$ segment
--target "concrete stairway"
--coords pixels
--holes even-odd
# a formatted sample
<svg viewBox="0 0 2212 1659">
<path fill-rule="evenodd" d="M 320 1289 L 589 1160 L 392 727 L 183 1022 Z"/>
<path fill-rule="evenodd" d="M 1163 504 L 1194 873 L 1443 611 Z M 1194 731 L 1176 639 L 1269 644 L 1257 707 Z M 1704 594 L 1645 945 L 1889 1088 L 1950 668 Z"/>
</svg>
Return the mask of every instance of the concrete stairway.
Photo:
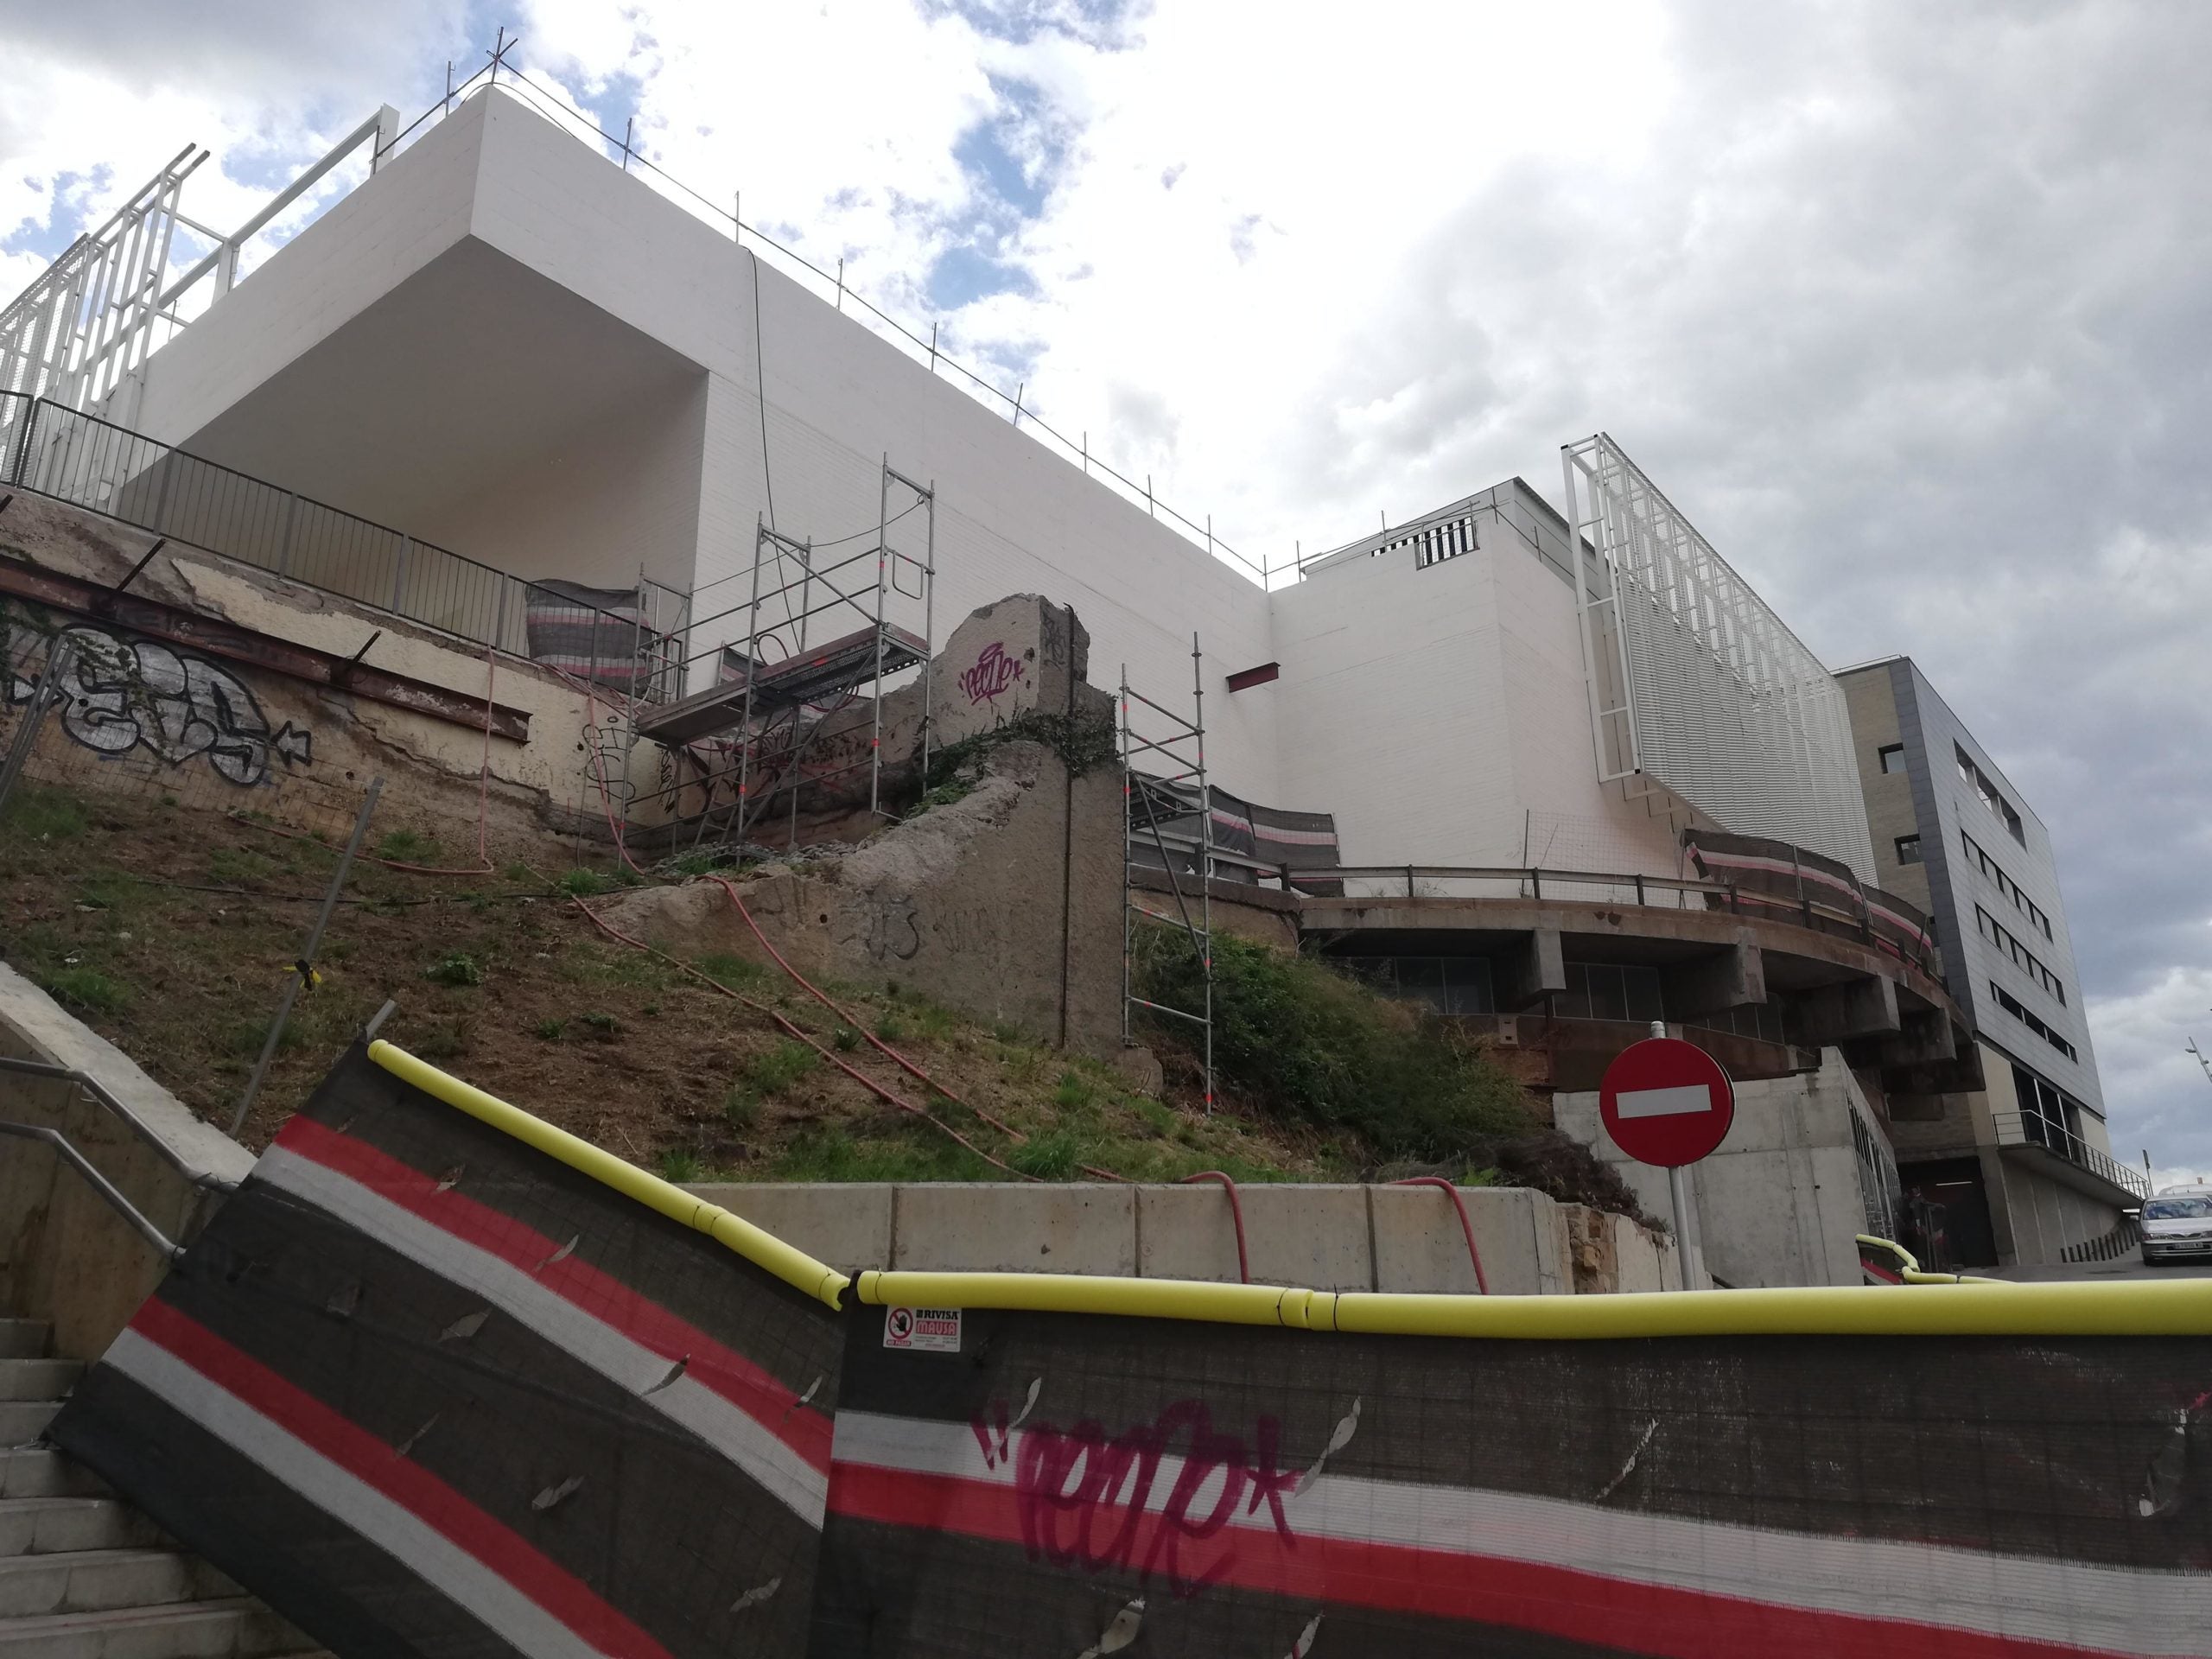
<svg viewBox="0 0 2212 1659">
<path fill-rule="evenodd" d="M 0 1659 L 251 1659 L 308 1653 L 311 1643 L 206 1563 L 176 1548 L 144 1516 L 56 1450 L 36 1443 L 83 1368 L 76 1363 L 47 1357 L 48 1328 L 35 1321 L 0 1319 Z"/>
</svg>

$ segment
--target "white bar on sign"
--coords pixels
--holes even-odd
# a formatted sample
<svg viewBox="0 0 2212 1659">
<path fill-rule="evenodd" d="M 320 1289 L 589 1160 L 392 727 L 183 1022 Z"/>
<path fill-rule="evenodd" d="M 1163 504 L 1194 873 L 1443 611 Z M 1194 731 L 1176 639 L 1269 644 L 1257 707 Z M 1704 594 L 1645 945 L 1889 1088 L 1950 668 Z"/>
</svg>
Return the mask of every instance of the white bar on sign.
<svg viewBox="0 0 2212 1659">
<path fill-rule="evenodd" d="M 1624 1092 L 1617 1096 L 1617 1114 L 1621 1119 L 1641 1118 L 1707 1112 L 1713 1108 L 1709 1084 L 1697 1084 Z"/>
</svg>

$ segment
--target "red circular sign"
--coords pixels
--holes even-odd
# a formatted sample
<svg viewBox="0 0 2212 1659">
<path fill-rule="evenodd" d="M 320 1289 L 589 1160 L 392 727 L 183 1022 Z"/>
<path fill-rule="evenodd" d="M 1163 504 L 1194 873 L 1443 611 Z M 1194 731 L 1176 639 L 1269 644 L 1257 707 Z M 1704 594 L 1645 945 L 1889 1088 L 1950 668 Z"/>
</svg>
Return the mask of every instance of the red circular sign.
<svg viewBox="0 0 2212 1659">
<path fill-rule="evenodd" d="M 1676 1039 L 1652 1038 L 1630 1046 L 1610 1065 L 1600 1084 L 1600 1113 L 1605 1129 L 1620 1149 L 1640 1162 L 1668 1168 L 1687 1165 L 1706 1157 L 1719 1146 L 1733 1122 L 1732 1084 L 1719 1063 L 1699 1046 Z"/>
</svg>

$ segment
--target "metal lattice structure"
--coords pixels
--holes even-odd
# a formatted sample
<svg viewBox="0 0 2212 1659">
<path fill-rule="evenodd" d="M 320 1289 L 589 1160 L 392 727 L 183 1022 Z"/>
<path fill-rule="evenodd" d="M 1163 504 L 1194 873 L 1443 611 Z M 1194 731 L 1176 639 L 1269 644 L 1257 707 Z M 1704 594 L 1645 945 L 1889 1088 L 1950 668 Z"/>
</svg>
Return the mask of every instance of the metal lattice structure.
<svg viewBox="0 0 2212 1659">
<path fill-rule="evenodd" d="M 1118 704 L 1124 801 L 1123 975 L 1122 1040 L 1125 1047 L 1135 1043 L 1135 1011 L 1141 1008 L 1198 1027 L 1203 1033 L 1203 1088 L 1205 1109 L 1210 1116 L 1214 1108 L 1214 987 L 1211 893 L 1215 868 L 1212 800 L 1205 754 L 1203 661 L 1198 636 L 1192 634 L 1193 713 L 1187 720 L 1132 690 L 1126 664 L 1122 666 Z M 1200 968 L 1201 1006 L 1196 1010 L 1170 1007 L 1138 995 L 1135 981 L 1135 930 L 1148 913 L 1135 901 L 1138 868 L 1155 868 L 1165 874 L 1176 907 L 1177 919 Z M 1173 844 L 1162 825 L 1180 820 L 1186 811 L 1195 818 L 1196 838 L 1179 837 Z M 1148 845 L 1159 864 L 1140 866 L 1139 853 Z M 1137 769 L 1139 761 L 1172 768 L 1162 774 Z"/>
<path fill-rule="evenodd" d="M 1841 861 L 1865 881 L 1872 880 L 1872 850 L 1843 691 L 1817 658 L 1605 433 L 1562 448 L 1568 520 L 1586 554 L 1580 591 L 1581 635 L 1599 776 L 1638 797 L 1662 791 L 1719 828 L 1783 840 Z"/>
</svg>

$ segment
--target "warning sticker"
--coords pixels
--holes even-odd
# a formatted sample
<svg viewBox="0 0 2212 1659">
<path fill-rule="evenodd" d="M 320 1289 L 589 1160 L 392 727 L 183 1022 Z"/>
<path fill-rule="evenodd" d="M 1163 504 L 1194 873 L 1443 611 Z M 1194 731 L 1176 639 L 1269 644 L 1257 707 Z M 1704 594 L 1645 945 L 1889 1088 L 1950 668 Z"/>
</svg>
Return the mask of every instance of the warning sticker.
<svg viewBox="0 0 2212 1659">
<path fill-rule="evenodd" d="M 888 1349 L 957 1353 L 961 1346 L 961 1310 L 955 1308 L 892 1306 L 887 1310 L 883 1346 Z"/>
</svg>

